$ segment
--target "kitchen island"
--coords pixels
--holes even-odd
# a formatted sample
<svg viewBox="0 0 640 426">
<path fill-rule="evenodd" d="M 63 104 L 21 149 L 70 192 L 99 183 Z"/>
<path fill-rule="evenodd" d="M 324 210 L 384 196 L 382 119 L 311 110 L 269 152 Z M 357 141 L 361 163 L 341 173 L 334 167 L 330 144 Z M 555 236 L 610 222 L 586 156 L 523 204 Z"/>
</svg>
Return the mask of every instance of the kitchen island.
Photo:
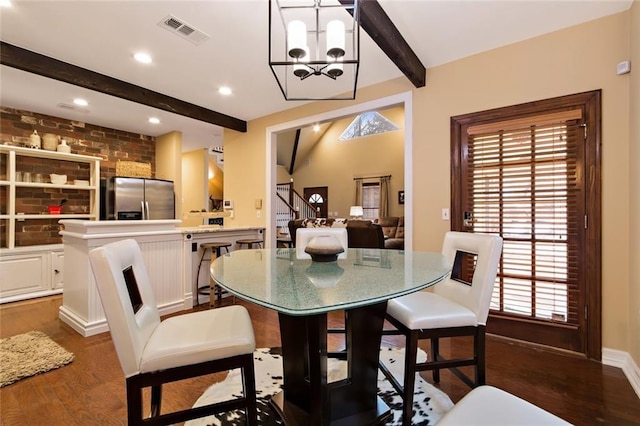
<svg viewBox="0 0 640 426">
<path fill-rule="evenodd" d="M 200 245 L 207 242 L 224 241 L 233 243 L 229 250 L 237 249 L 236 240 L 246 238 L 263 238 L 264 228 L 257 227 L 223 227 L 211 226 L 181 227 L 181 220 L 153 220 L 107 221 L 63 220 L 59 222 L 66 228 L 60 233 L 63 237 L 64 257 L 64 278 L 63 302 L 59 312 L 60 319 L 85 337 L 108 331 L 108 326 L 106 321 L 89 262 L 89 250 L 111 242 L 128 238 L 136 239 L 141 248 L 153 287 L 160 314 L 164 315 L 189 309 L 194 305 L 194 290 L 198 264 L 202 253 Z M 208 270 L 201 274 L 199 286 L 208 285 Z"/>
</svg>

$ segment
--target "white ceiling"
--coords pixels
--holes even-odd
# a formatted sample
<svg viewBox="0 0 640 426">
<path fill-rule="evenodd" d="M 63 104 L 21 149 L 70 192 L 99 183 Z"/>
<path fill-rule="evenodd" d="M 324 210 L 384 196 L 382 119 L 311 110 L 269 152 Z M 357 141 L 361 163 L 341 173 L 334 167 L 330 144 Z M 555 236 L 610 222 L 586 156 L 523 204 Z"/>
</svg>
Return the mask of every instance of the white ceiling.
<svg viewBox="0 0 640 426">
<path fill-rule="evenodd" d="M 0 9 L 0 37 L 2 41 L 186 101 L 234 117 L 247 121 L 275 112 L 296 107 L 302 102 L 285 102 L 268 65 L 268 0 L 151 1 L 99 1 L 13 0 L 13 7 Z M 378 0 L 427 69 L 427 86 L 429 82 L 429 68 L 470 55 L 628 9 L 633 0 L 510 0 L 506 1 L 454 0 Z M 7 67 L 0 66 L 0 101 L 2 105 L 123 130 L 155 136 L 175 130 L 183 132 L 183 150 L 222 145 L 222 129 L 213 125 L 144 106 Z M 401 76 L 400 71 L 362 30 L 359 88 Z M 170 14 L 210 36 L 209 40 L 197 45 L 165 30 L 157 24 Z M 89 100 L 88 112 L 63 108 L 58 104 L 70 104 L 75 96 Z M 140 50 L 148 52 L 153 58 L 153 63 L 145 66 L 134 61 L 131 55 Z M 218 95 L 217 88 L 228 85 L 235 92 L 229 97 Z M 160 118 L 162 124 L 152 125 L 146 121 L 151 115 Z"/>
</svg>

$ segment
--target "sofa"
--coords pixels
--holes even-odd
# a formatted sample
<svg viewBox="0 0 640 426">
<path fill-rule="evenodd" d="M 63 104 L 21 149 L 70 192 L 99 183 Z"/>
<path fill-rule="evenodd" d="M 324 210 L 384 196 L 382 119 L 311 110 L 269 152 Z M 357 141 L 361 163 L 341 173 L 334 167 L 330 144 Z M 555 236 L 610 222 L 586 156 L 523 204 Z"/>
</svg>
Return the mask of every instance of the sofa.
<svg viewBox="0 0 640 426">
<path fill-rule="evenodd" d="M 387 217 L 376 219 L 375 223 L 379 224 L 382 227 L 385 238 L 385 248 L 392 249 L 404 250 L 404 215 L 399 217 Z"/>
<path fill-rule="evenodd" d="M 347 229 L 348 244 L 350 248 L 385 248 L 385 240 L 382 228 L 380 225 L 373 223 L 369 220 L 345 219 L 330 219 L 319 218 L 315 219 L 303 219 L 291 220 L 288 224 L 292 244 L 295 248 L 295 239 L 297 228 L 334 227 L 343 227 Z"/>
</svg>

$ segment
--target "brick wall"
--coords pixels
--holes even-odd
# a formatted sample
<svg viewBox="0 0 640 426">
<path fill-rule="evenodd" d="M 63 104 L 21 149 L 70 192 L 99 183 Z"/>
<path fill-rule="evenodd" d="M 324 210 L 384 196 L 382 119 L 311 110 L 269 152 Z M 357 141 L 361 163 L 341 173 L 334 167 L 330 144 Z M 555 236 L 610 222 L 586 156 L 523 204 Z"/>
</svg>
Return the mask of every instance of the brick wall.
<svg viewBox="0 0 640 426">
<path fill-rule="evenodd" d="M 117 160 L 151 163 L 152 176 L 155 176 L 155 141 L 153 137 L 40 114 L 0 106 L 0 142 L 20 146 L 28 146 L 30 136 L 35 129 L 42 138 L 45 134 L 50 133 L 65 139 L 72 153 L 99 157 L 103 159 L 100 164 L 101 179 L 115 175 Z M 64 211 L 68 213 L 84 213 L 89 203 L 89 192 L 69 189 L 42 189 L 18 188 L 16 211 L 31 214 L 46 213 L 49 205 L 58 205 L 65 198 Z M 61 226 L 54 220 L 42 220 L 16 222 L 16 246 L 62 243 L 62 239 L 58 234 Z M 88 165 L 62 161 L 56 161 L 34 158 L 22 158 L 16 170 L 34 173 L 40 173 L 48 181 L 49 173 L 66 174 L 69 180 L 90 178 Z M 7 213 L 7 189 L 3 186 L 0 190 L 0 212 Z M 1 246 L 6 247 L 7 221 L 0 221 L 0 230 Z M 6 168 L 4 157 L 0 163 L 0 172 L 4 177 Z"/>
</svg>

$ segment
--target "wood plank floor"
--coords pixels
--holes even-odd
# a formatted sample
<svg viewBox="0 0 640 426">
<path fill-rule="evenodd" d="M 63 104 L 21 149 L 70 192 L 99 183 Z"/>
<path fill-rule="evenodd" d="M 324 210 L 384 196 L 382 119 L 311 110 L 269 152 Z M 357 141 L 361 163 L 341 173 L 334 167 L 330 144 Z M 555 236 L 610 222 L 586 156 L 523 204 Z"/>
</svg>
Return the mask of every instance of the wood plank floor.
<svg viewBox="0 0 640 426">
<path fill-rule="evenodd" d="M 45 332 L 55 341 L 76 355 L 71 364 L 54 371 L 25 379 L 0 389 L 0 426 L 22 425 L 126 425 L 126 404 L 124 378 L 108 333 L 84 338 L 58 319 L 58 309 L 62 302 L 61 295 L 0 306 L 0 338 L 35 330 Z M 487 382 L 525 399 L 577 425 L 609 424 L 614 425 L 640 425 L 640 401 L 620 369 L 610 367 L 569 354 L 555 352 L 489 335 L 487 342 Z M 220 374 L 169 385 L 164 392 L 164 407 L 171 410 L 191 406 L 211 383 L 223 379 L 225 375 Z M 277 316 L 274 312 L 245 303 L 252 317 L 258 347 L 273 347 L 280 345 Z M 450 373 L 443 373 L 439 386 L 455 403 L 470 390 Z M 465 351 L 469 349 L 466 343 L 452 347 L 443 341 L 442 351 Z M 398 337 L 385 337 L 383 345 L 402 345 Z M 339 349 L 342 343 L 339 337 L 331 335 L 330 344 L 333 349 Z M 331 316 L 331 326 L 339 323 L 340 315 Z"/>
</svg>

